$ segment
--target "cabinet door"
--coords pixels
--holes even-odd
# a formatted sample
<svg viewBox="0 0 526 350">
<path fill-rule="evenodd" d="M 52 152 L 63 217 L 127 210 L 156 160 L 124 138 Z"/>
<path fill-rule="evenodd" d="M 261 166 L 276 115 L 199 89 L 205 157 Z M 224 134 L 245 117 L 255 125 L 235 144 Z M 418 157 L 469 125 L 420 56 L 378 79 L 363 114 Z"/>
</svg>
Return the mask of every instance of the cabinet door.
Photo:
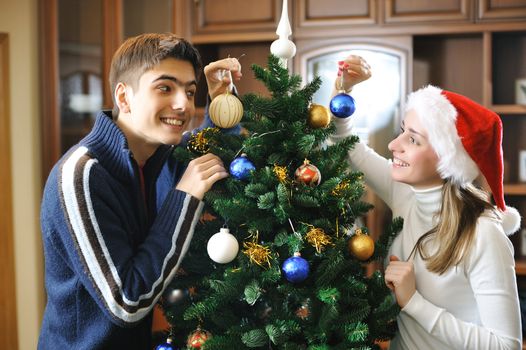
<svg viewBox="0 0 526 350">
<path fill-rule="evenodd" d="M 339 25 L 347 26 L 362 25 L 371 25 L 377 23 L 377 5 L 376 1 L 366 0 L 357 0 L 353 1 L 343 0 L 327 0 L 323 1 L 309 0 L 301 0 L 296 3 L 298 7 L 296 10 L 298 14 L 298 28 L 319 27 Z"/>
<path fill-rule="evenodd" d="M 481 21 L 492 20 L 526 20 L 526 0 L 477 0 L 477 20 Z"/>
<path fill-rule="evenodd" d="M 356 102 L 356 110 L 353 116 L 353 132 L 359 136 L 362 141 L 368 144 L 383 156 L 389 157 L 391 153 L 388 149 L 388 143 L 399 133 L 400 121 L 403 109 L 403 103 L 408 90 L 408 83 L 411 79 L 410 65 L 411 49 L 411 39 L 408 35 L 403 37 L 375 38 L 369 38 L 304 42 L 298 42 L 298 53 L 295 59 L 294 66 L 299 68 L 303 81 L 310 82 L 316 75 L 322 79 L 320 89 L 313 95 L 313 102 L 328 107 L 337 71 L 337 62 L 353 54 L 363 56 L 371 66 L 374 72 L 373 76 L 368 80 L 355 86 L 351 92 Z M 368 192 L 366 201 L 374 205 L 375 209 L 367 214 L 366 224 L 373 237 L 377 238 L 384 229 L 383 225 L 390 216 L 390 211 L 378 197 Z"/>
<path fill-rule="evenodd" d="M 469 22 L 472 18 L 470 0 L 443 0 L 439 1 L 433 0 L 385 0 L 385 23 L 400 23 L 407 24 L 411 23 L 438 22 L 444 21 L 453 22 Z"/>
<path fill-rule="evenodd" d="M 246 38 L 251 40 L 266 39 L 270 40 L 276 37 L 275 31 L 281 15 L 282 1 L 276 0 L 188 0 L 190 3 L 192 22 L 192 41 L 197 43 L 205 41 L 210 42 L 217 42 L 233 40 L 242 41 Z"/>
</svg>

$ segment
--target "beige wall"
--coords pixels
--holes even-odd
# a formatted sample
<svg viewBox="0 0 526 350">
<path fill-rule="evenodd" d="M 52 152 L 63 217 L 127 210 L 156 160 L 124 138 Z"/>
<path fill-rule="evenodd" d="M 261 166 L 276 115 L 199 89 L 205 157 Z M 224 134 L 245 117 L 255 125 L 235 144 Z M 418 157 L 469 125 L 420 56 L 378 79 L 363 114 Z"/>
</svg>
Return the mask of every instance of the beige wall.
<svg viewBox="0 0 526 350">
<path fill-rule="evenodd" d="M 17 312 L 18 342 L 20 350 L 36 349 L 40 324 L 44 305 L 43 268 L 43 261 L 39 227 L 39 205 L 41 193 L 40 176 L 40 135 L 38 79 L 38 36 L 37 0 L 0 0 L 0 32 L 7 33 L 10 52 L 9 56 L 11 124 L 12 178 L 14 226 Z"/>
</svg>

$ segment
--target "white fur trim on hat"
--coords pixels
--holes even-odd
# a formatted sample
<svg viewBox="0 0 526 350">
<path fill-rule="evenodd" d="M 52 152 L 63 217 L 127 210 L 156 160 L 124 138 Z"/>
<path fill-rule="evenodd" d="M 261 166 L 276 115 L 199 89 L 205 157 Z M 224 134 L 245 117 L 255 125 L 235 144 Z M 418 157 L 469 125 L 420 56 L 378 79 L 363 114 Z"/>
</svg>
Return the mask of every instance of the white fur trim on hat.
<svg viewBox="0 0 526 350">
<path fill-rule="evenodd" d="M 457 111 L 451 102 L 442 93 L 442 89 L 429 85 L 410 94 L 406 106 L 406 110 L 414 110 L 418 116 L 420 121 L 425 128 L 428 134 L 428 139 L 439 158 L 437 169 L 442 179 L 451 178 L 453 182 L 461 186 L 473 181 L 479 174 L 479 170 L 476 164 L 466 151 L 457 132 L 456 125 Z"/>
<path fill-rule="evenodd" d="M 502 216 L 502 225 L 504 232 L 508 235 L 512 234 L 519 230 L 521 222 L 521 217 L 519 212 L 514 208 L 506 205 L 506 210 L 503 212 L 501 212 Z"/>
</svg>

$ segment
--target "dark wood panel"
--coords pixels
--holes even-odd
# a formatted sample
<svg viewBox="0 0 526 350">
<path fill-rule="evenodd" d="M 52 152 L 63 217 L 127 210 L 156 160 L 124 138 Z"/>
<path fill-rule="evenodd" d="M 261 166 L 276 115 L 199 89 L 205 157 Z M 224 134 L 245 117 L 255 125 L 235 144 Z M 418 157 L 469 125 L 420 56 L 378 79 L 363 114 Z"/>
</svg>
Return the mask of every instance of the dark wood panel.
<svg viewBox="0 0 526 350">
<path fill-rule="evenodd" d="M 470 4 L 469 0 L 443 0 L 439 1 L 433 0 L 385 0 L 385 23 L 402 23 L 406 24 L 428 22 L 439 22 L 443 21 L 454 22 L 462 22 L 471 21 L 472 16 Z"/>
<path fill-rule="evenodd" d="M 526 0 L 477 0 L 477 19 L 482 21 L 489 20 L 526 20 Z"/>
<path fill-rule="evenodd" d="M 480 103 L 483 103 L 483 93 L 481 81 L 483 74 L 483 46 L 482 35 L 478 34 L 471 35 L 435 36 L 419 36 L 414 38 L 413 86 L 415 90 L 425 84 L 439 85 L 442 88 L 460 93 L 467 96 Z"/>
<path fill-rule="evenodd" d="M 526 31 L 521 31 L 517 32 L 510 32 L 494 33 L 492 40 L 492 78 L 493 83 L 492 88 L 492 104 L 497 105 L 510 105 L 518 103 L 516 100 L 516 81 L 519 79 L 526 79 Z"/>
<path fill-rule="evenodd" d="M 281 13 L 281 1 L 275 0 L 202 0 L 194 3 L 191 10 L 193 25 L 193 35 L 213 33 L 241 31 L 268 31 L 274 33 L 278 24 Z"/>
<path fill-rule="evenodd" d="M 298 27 L 313 27 L 339 25 L 353 26 L 356 25 L 370 25 L 377 23 L 377 8 L 376 1 L 372 0 L 356 0 L 352 1 L 342 0 L 327 0 L 323 1 L 311 0 L 301 0 L 296 3 L 296 7 Z"/>
<path fill-rule="evenodd" d="M 0 200 L 0 286 L 0 311 L 0 348 L 5 349 L 18 349 L 15 283 L 14 248 L 13 227 L 12 188 L 10 144 L 10 112 L 8 87 L 9 89 L 8 40 L 7 34 L 0 34 L 0 165 L 0 186 L 2 193 Z"/>
<path fill-rule="evenodd" d="M 41 101 L 42 157 L 42 184 L 46 180 L 51 169 L 61 155 L 60 134 L 59 89 L 58 56 L 59 56 L 58 41 L 58 0 L 42 0 L 39 3 L 40 32 L 39 30 L 40 80 Z"/>
</svg>

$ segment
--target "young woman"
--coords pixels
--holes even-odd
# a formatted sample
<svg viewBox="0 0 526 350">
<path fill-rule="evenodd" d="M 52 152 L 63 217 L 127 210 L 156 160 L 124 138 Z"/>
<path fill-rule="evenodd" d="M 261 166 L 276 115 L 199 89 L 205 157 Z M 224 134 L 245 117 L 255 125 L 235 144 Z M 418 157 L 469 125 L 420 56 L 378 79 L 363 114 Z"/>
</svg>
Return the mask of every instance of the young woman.
<svg viewBox="0 0 526 350">
<path fill-rule="evenodd" d="M 404 218 L 404 226 L 390 248 L 390 258 L 385 271 L 385 282 L 392 290 L 401 309 L 398 319 L 399 332 L 391 342 L 390 349 L 522 349 L 521 323 L 514 264 L 513 246 L 506 235 L 515 232 L 520 226 L 520 216 L 516 210 L 505 205 L 503 195 L 502 125 L 498 115 L 465 97 L 433 86 L 427 86 L 409 95 L 400 135 L 390 142 L 389 149 L 393 155 L 392 160 L 385 159 L 360 142 L 349 154 L 350 167 L 364 173 L 366 182 L 391 208 L 394 216 Z M 370 66 L 359 56 L 351 56 L 339 63 L 339 71 L 336 85 L 349 91 L 354 85 L 370 77 Z M 332 118 L 337 126 L 333 141 L 351 135 L 351 119 Z M 477 177 L 485 181 L 491 190 L 495 206 L 490 203 L 490 195 L 472 184 Z"/>
</svg>

